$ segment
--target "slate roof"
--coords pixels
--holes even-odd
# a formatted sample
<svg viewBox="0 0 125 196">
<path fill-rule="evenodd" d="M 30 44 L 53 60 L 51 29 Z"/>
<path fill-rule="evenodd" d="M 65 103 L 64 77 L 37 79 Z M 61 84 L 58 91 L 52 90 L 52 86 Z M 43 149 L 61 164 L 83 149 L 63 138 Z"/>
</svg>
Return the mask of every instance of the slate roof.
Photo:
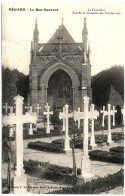
<svg viewBox="0 0 125 196">
<path fill-rule="evenodd" d="M 59 26 L 59 27 L 54 34 L 50 39 L 45 45 L 39 44 L 39 54 L 42 55 L 57 54 L 59 50 L 59 44 L 61 41 L 61 50 L 63 54 L 65 53 L 69 53 L 82 54 L 83 50 L 82 47 L 82 43 L 78 44 L 76 43 L 64 25 L 63 25 Z"/>
</svg>

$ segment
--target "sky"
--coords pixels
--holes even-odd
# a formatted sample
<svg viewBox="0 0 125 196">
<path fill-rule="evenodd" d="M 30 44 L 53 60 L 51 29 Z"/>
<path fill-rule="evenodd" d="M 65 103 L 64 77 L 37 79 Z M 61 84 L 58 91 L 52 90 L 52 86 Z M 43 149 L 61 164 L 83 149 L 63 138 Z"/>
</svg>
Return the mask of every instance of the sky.
<svg viewBox="0 0 125 196">
<path fill-rule="evenodd" d="M 31 42 L 33 39 L 33 32 L 35 24 L 36 17 L 38 21 L 39 37 L 39 43 L 45 43 L 49 40 L 61 23 L 62 13 L 64 18 L 64 24 L 67 29 L 76 42 L 82 42 L 82 33 L 84 17 L 86 16 L 87 20 L 88 36 L 88 40 L 90 41 L 91 53 L 92 76 L 103 70 L 109 68 L 114 65 L 124 65 L 124 10 L 123 3 L 71 3 L 42 3 L 44 2 L 38 3 L 23 3 L 2 3 L 2 64 L 9 67 L 11 69 L 17 69 L 25 74 L 29 73 L 30 56 L 30 52 Z M 25 11 L 9 11 L 9 8 L 25 8 Z M 36 11 L 36 8 L 41 9 L 60 9 L 57 11 Z M 100 13 L 99 9 L 103 9 L 102 14 Z"/>
</svg>

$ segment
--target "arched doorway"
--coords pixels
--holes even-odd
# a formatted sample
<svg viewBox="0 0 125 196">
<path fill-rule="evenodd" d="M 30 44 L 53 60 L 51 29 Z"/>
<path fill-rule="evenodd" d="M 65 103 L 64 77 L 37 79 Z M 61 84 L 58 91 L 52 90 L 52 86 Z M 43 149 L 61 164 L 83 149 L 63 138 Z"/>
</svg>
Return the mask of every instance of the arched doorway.
<svg viewBox="0 0 125 196">
<path fill-rule="evenodd" d="M 62 111 L 63 106 L 66 104 L 70 105 L 69 106 L 69 110 L 72 110 L 73 108 L 73 97 L 72 86 L 72 82 L 70 76 L 64 71 L 60 69 L 53 73 L 49 79 L 48 83 L 47 100 L 51 108 L 51 110 L 55 110 Z"/>
</svg>

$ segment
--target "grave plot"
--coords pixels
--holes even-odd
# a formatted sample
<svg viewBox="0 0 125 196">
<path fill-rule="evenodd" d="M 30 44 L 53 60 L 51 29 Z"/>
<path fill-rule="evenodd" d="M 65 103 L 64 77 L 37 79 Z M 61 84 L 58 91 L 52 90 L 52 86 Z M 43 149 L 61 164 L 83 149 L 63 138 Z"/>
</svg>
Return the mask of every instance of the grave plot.
<svg viewBox="0 0 125 196">
<path fill-rule="evenodd" d="M 34 193 L 49 193 L 49 192 L 54 193 L 53 190 L 58 192 L 56 187 L 51 189 L 48 191 L 49 187 L 50 186 L 46 187 L 46 184 L 53 184 L 52 181 L 59 187 L 59 181 L 60 183 L 60 191 L 64 186 L 67 189 L 63 189 L 64 193 L 67 191 L 73 193 L 74 189 L 71 189 L 75 186 L 75 191 L 78 193 L 84 193 L 83 189 L 89 186 L 95 186 L 91 183 L 99 184 L 98 183 L 103 185 L 94 191 L 95 194 L 101 191 L 103 192 L 109 190 L 118 186 L 123 186 L 123 171 L 119 172 L 124 163 L 120 161 L 120 164 L 115 164 L 115 162 L 109 164 L 108 162 L 102 162 L 102 160 L 96 161 L 91 160 L 91 154 L 89 158 L 88 148 L 89 144 L 88 140 L 89 136 L 88 129 L 88 119 L 92 120 L 98 116 L 98 112 L 91 107 L 90 111 L 88 110 L 89 98 L 84 96 L 84 112 L 77 111 L 72 114 L 69 114 L 67 105 L 63 108 L 63 113 L 60 113 L 60 118 L 64 118 L 65 130 L 65 135 L 64 140 L 52 141 L 56 138 L 41 138 L 41 141 L 37 141 L 39 148 L 45 148 L 43 147 L 52 148 L 51 153 L 46 150 L 41 152 L 35 150 L 27 149 L 28 140 L 24 140 L 24 147 L 22 146 L 23 141 L 23 137 L 21 135 L 21 148 L 23 147 L 24 151 L 24 162 L 23 164 L 22 154 L 20 161 L 22 161 L 22 166 L 23 170 L 20 170 L 22 175 L 25 169 L 26 175 L 27 183 L 26 188 L 27 187 L 25 191 L 34 191 Z M 84 137 L 78 138 L 78 143 L 79 141 L 83 144 L 81 149 L 74 149 L 71 143 L 70 147 L 70 141 L 68 126 L 68 118 L 72 116 L 76 119 L 74 120 L 84 119 L 83 136 Z M 120 157 L 118 154 L 121 153 L 123 156 L 123 149 L 120 147 L 114 148 L 113 149 L 109 146 L 107 146 L 107 150 L 111 155 L 116 154 Z M 71 147 L 72 149 L 71 153 L 62 154 L 62 153 L 56 153 L 57 147 L 59 151 L 62 144 L 63 144 L 65 151 L 69 151 Z M 109 186 L 105 191 L 103 182 L 110 184 L 111 179 L 114 179 L 114 184 Z M 38 181 L 39 181 L 38 191 L 33 190 L 33 186 L 36 186 Z M 32 123 L 30 117 L 31 114 L 27 113 L 29 121 L 28 121 L 31 125 L 35 120 Z M 30 135 L 34 134 L 32 125 L 30 127 Z M 78 190 L 74 184 L 78 184 L 82 184 Z M 43 180 L 43 178 L 45 183 L 44 187 L 40 187 Z M 115 178 L 119 179 L 119 183 L 115 181 Z M 9 120 L 9 123 L 15 124 L 14 119 L 11 123 Z M 92 136 L 92 132 L 90 135 L 90 143 Z M 111 174 L 110 178 L 108 178 L 107 174 Z M 32 141 L 32 146 L 36 143 Z M 90 184 L 85 184 L 88 180 Z M 84 130 L 88 130 L 85 134 Z M 97 138 L 94 136 L 95 142 Z M 33 184 L 32 179 L 35 179 Z M 95 181 L 93 183 L 92 177 Z M 51 141 L 49 143 L 45 141 Z M 60 145 L 60 141 L 63 143 Z M 101 181 L 99 177 L 102 177 Z M 102 157 L 105 159 L 103 154 Z M 34 116 L 32 113 L 32 118 Z M 42 145 L 40 144 L 42 140 Z M 114 142 L 113 147 L 114 147 L 115 143 Z M 85 161 L 87 163 L 84 165 Z"/>
</svg>

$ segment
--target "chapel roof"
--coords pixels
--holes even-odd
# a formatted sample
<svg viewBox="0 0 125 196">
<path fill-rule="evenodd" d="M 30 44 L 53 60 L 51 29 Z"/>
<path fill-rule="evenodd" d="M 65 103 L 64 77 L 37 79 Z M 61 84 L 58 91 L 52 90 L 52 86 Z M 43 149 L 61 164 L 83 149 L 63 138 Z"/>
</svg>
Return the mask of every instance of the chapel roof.
<svg viewBox="0 0 125 196">
<path fill-rule="evenodd" d="M 60 42 L 61 43 L 61 47 L 62 53 L 74 53 L 81 54 L 82 52 L 82 43 L 76 43 L 64 25 L 63 24 L 59 26 L 59 27 L 47 43 L 48 44 L 39 44 L 39 54 L 42 55 L 46 55 L 52 53 L 53 53 L 53 54 L 58 52 L 58 47 Z"/>
<path fill-rule="evenodd" d="M 59 43 L 59 41 L 58 37 L 61 32 L 62 37 L 61 42 L 62 43 L 75 43 L 74 39 L 72 37 L 64 25 L 60 25 L 59 27 L 54 34 L 50 39 L 48 42 L 49 43 Z"/>
</svg>

